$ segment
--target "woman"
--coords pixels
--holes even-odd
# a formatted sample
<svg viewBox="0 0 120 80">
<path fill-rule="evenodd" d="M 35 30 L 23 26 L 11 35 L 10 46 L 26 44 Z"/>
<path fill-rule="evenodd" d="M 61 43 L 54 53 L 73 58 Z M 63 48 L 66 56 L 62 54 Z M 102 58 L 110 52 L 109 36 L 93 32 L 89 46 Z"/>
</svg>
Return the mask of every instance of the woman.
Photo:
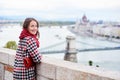
<svg viewBox="0 0 120 80">
<path fill-rule="evenodd" d="M 36 80 L 35 77 L 36 79 L 35 68 L 35 63 L 40 63 L 41 61 L 41 55 L 38 51 L 37 49 L 39 46 L 39 42 L 37 38 L 39 37 L 39 32 L 38 30 L 39 26 L 38 21 L 33 18 L 26 18 L 23 25 L 23 29 L 19 37 L 20 40 L 18 46 L 18 50 L 17 48 L 15 59 L 14 66 L 13 79 L 16 80 Z"/>
</svg>

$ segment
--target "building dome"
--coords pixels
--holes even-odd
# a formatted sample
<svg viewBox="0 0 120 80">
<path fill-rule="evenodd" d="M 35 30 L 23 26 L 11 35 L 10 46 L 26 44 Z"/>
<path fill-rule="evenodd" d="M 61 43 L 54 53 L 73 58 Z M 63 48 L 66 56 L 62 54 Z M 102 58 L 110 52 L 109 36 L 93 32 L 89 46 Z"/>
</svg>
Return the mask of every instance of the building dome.
<svg viewBox="0 0 120 80">
<path fill-rule="evenodd" d="M 83 23 L 84 22 L 88 22 L 86 15 L 84 14 L 82 18 Z"/>
</svg>

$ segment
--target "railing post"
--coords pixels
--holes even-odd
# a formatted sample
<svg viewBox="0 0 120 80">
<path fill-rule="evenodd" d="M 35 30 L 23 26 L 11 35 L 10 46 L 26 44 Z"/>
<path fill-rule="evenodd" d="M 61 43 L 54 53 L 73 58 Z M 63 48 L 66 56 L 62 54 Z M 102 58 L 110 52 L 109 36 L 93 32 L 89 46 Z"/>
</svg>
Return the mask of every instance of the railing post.
<svg viewBox="0 0 120 80">
<path fill-rule="evenodd" d="M 75 38 L 72 36 L 67 36 L 66 39 L 67 44 L 66 48 L 66 52 L 64 57 L 64 61 L 65 60 L 73 62 L 77 62 L 77 58 L 76 54 L 77 54 L 75 42 Z"/>
<path fill-rule="evenodd" d="M 4 80 L 5 73 L 4 72 L 4 65 L 0 63 L 0 80 Z"/>
</svg>

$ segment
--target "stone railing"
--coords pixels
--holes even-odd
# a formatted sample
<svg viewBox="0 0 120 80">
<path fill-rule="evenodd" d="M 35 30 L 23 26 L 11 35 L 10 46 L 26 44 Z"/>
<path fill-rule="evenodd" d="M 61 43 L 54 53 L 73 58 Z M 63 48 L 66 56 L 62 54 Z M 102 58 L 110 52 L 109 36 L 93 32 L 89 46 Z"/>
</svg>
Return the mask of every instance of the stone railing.
<svg viewBox="0 0 120 80">
<path fill-rule="evenodd" d="M 120 73 L 118 72 L 108 71 L 95 67 L 86 66 L 71 62 L 57 59 L 48 57 L 43 55 L 43 57 L 40 64 L 37 64 L 37 73 L 36 77 L 37 75 L 37 80 L 120 80 Z M 12 76 L 13 68 L 15 54 L 15 51 L 13 50 L 2 48 L 0 48 L 0 80 L 13 80 L 13 74 Z"/>
</svg>

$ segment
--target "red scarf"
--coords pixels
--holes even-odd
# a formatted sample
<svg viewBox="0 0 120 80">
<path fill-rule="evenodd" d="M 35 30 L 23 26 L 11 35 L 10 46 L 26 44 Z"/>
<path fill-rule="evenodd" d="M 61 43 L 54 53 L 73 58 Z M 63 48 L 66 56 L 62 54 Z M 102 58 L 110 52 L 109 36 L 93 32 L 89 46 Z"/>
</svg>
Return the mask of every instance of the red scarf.
<svg viewBox="0 0 120 80">
<path fill-rule="evenodd" d="M 39 47 L 39 42 L 37 38 L 37 35 L 32 35 L 34 34 L 28 33 L 30 32 L 25 29 L 24 28 L 19 37 L 19 39 L 22 39 L 28 36 L 29 36 L 33 37 L 36 41 L 37 47 Z"/>
</svg>

